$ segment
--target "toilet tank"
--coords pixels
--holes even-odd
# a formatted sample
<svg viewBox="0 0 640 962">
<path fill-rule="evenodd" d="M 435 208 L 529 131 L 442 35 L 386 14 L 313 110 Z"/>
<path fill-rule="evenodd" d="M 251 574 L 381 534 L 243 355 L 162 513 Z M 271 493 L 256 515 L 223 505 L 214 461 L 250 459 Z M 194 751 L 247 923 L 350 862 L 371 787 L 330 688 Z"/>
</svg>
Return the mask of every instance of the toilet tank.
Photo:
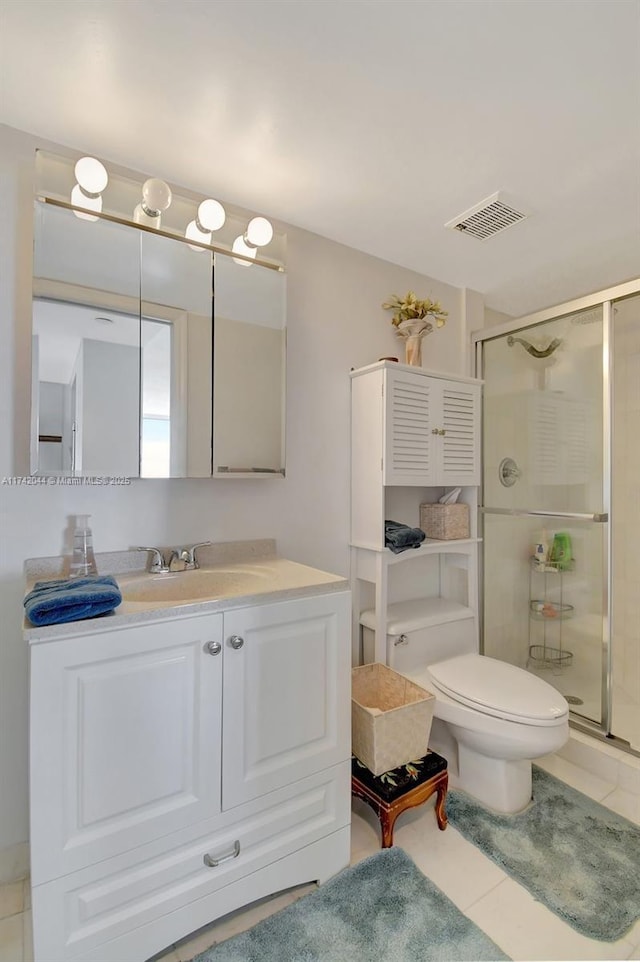
<svg viewBox="0 0 640 962">
<path fill-rule="evenodd" d="M 435 611 L 430 598 L 388 605 L 387 613 L 386 658 L 388 666 L 402 673 L 412 671 L 426 665 L 459 655 L 478 651 L 477 625 L 474 613 L 469 609 L 458 610 L 454 608 L 444 611 L 440 605 Z M 374 637 L 375 611 L 371 608 L 360 615 L 363 663 L 374 662 Z"/>
</svg>

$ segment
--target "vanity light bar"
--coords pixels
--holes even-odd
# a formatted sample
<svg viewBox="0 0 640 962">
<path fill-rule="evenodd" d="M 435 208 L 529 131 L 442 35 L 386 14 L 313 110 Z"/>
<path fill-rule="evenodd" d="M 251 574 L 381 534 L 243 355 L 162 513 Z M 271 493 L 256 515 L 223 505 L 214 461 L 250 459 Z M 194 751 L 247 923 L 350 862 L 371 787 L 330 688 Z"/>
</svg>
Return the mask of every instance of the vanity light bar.
<svg viewBox="0 0 640 962">
<path fill-rule="evenodd" d="M 95 210 L 90 210 L 91 217 L 126 226 L 157 235 L 163 236 L 191 246 L 194 244 L 193 240 L 182 235 L 140 223 L 135 223 L 119 216 Z M 285 272 L 285 267 L 275 262 L 255 257 L 248 257 L 219 246 L 198 241 L 196 246 L 215 253 L 232 257 L 237 260 L 245 261 L 249 264 L 255 264 L 279 272 Z M 46 204 L 76 212 L 87 214 L 86 210 L 71 203 L 41 194 L 36 194 L 36 200 Z"/>
</svg>

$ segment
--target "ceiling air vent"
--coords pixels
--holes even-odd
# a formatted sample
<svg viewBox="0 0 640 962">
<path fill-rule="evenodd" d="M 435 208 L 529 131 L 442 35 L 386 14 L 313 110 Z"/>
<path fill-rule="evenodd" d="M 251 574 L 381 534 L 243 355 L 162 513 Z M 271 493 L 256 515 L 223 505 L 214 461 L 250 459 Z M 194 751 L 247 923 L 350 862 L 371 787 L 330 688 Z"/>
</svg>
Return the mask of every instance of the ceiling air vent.
<svg viewBox="0 0 640 962">
<path fill-rule="evenodd" d="M 454 229 L 482 240 L 508 228 L 526 218 L 528 214 L 521 211 L 506 201 L 503 194 L 495 193 L 481 202 L 445 224 L 446 228 Z"/>
</svg>

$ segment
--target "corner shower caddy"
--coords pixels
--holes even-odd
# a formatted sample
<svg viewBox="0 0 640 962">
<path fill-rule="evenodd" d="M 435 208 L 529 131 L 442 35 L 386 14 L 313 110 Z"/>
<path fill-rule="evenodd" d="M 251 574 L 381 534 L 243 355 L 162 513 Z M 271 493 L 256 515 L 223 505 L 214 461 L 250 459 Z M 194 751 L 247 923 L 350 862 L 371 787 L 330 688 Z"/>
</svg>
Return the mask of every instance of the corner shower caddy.
<svg viewBox="0 0 640 962">
<path fill-rule="evenodd" d="M 567 668 L 573 660 L 573 653 L 563 646 L 563 623 L 574 615 L 574 606 L 564 601 L 564 576 L 567 570 L 561 570 L 557 565 L 548 562 L 541 566 L 533 557 L 530 561 L 529 594 L 529 630 L 528 667 L 547 668 Z"/>
</svg>

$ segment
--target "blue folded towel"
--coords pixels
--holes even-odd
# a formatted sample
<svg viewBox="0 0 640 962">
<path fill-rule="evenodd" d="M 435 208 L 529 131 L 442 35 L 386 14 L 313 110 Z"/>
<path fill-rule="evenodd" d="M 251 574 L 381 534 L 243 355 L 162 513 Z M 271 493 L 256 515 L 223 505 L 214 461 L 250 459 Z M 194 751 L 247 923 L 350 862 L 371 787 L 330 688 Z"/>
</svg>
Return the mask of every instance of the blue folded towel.
<svg viewBox="0 0 640 962">
<path fill-rule="evenodd" d="M 84 577 L 38 582 L 24 600 L 25 613 L 34 626 L 57 624 L 90 618 L 111 611 L 123 601 L 116 579 L 109 575 L 94 575 Z"/>
<path fill-rule="evenodd" d="M 425 532 L 418 528 L 412 528 L 407 525 L 389 520 L 385 520 L 385 544 L 393 553 L 399 553 L 410 548 L 418 548 L 426 536 Z"/>
</svg>

